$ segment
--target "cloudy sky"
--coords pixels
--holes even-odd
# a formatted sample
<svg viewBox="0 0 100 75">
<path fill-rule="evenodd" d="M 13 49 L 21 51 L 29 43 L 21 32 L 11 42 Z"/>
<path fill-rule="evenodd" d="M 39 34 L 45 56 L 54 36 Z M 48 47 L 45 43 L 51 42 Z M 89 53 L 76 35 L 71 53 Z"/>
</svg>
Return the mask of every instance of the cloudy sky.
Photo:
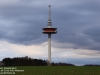
<svg viewBox="0 0 100 75">
<path fill-rule="evenodd" d="M 48 47 L 47 36 L 46 34 L 42 34 L 42 29 L 43 27 L 47 27 L 48 15 L 48 5 L 51 5 L 52 9 L 52 17 L 51 15 L 52 21 L 52 25 L 53 27 L 57 27 L 57 34 L 53 34 L 52 37 L 52 61 L 55 62 L 65 62 L 74 64 L 78 65 L 89 64 L 100 64 L 100 17 L 100 0 L 0 0 L 0 60 L 1 60 L 6 57 L 12 57 L 10 58 L 17 57 L 21 57 L 28 56 L 34 58 L 41 59 L 45 59 L 45 60 L 49 57 L 47 56 L 48 52 Z"/>
</svg>

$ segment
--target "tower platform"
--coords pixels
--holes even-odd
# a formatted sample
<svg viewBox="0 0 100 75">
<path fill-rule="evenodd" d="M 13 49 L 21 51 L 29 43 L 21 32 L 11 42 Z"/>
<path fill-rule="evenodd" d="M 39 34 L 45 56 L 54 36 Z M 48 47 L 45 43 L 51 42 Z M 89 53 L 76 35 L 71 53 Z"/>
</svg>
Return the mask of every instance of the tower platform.
<svg viewBox="0 0 100 75">
<path fill-rule="evenodd" d="M 41 33 L 48 34 L 56 34 L 57 33 L 56 29 L 57 31 L 57 28 L 43 28 L 44 31 Z"/>
</svg>

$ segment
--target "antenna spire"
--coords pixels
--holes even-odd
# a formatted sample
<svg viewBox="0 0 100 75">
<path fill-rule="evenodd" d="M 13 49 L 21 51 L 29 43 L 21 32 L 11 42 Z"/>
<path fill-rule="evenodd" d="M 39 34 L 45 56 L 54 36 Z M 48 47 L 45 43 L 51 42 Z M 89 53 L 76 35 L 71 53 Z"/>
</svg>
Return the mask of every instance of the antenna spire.
<svg viewBox="0 0 100 75">
<path fill-rule="evenodd" d="M 51 18 L 51 5 L 49 5 L 49 18 Z"/>
<path fill-rule="evenodd" d="M 51 19 L 51 5 L 49 5 L 49 13 L 48 24 L 48 28 L 51 28 L 51 24 L 52 26 L 51 22 L 52 24 Z"/>
</svg>

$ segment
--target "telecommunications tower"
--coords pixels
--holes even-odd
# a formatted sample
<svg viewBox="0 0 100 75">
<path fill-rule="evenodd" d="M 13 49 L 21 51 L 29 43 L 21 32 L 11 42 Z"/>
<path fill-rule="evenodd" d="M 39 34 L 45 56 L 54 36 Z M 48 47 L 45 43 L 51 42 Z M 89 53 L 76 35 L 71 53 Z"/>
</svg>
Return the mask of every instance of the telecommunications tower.
<svg viewBox="0 0 100 75">
<path fill-rule="evenodd" d="M 57 31 L 57 28 L 52 28 L 51 13 L 51 5 L 49 5 L 49 14 L 48 23 L 48 27 L 47 28 L 43 28 L 43 32 L 44 34 L 48 34 L 48 66 L 51 66 L 51 34 L 56 34 L 57 33 L 56 29 Z"/>
</svg>

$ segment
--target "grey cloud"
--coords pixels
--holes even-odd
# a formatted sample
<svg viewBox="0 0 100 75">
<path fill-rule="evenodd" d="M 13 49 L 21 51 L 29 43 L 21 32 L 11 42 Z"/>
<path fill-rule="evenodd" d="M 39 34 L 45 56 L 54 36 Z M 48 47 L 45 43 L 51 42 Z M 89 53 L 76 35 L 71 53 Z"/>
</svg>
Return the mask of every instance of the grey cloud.
<svg viewBox="0 0 100 75">
<path fill-rule="evenodd" d="M 90 28 L 86 30 L 85 29 L 85 34 L 90 35 L 88 36 L 93 36 L 90 38 L 95 37 L 97 38 L 100 37 L 100 32 L 99 34 L 100 30 L 100 26 L 96 26 L 91 28 Z M 98 41 L 99 41 L 99 40 L 98 39 Z"/>
<path fill-rule="evenodd" d="M 57 29 L 58 33 L 56 35 L 52 35 L 52 40 L 55 41 L 62 43 L 69 43 L 74 45 L 72 48 L 92 49 L 94 49 L 98 48 L 97 51 L 99 48 L 99 44 L 97 44 L 97 41 L 99 41 L 99 38 L 95 36 L 93 36 L 98 34 L 96 33 L 95 32 L 92 37 L 90 34 L 90 32 L 86 31 L 85 33 L 84 29 L 85 30 L 91 27 L 91 26 L 94 27 L 99 24 L 98 18 L 99 20 L 100 16 L 99 14 L 100 12 L 99 6 L 100 6 L 99 2 L 95 1 L 90 2 L 89 0 L 87 1 L 81 1 L 77 2 L 77 0 L 75 0 L 68 5 L 67 4 L 68 1 L 67 0 L 63 2 L 60 3 L 60 1 L 56 0 L 54 1 L 59 3 L 57 3 L 55 6 L 55 3 L 50 4 L 52 5 L 52 25 L 53 27 L 57 27 L 58 31 Z M 48 12 L 48 8 L 47 4 L 49 4 L 49 1 L 46 1 L 44 5 L 42 1 L 40 4 L 35 4 L 36 0 L 35 2 L 32 1 L 28 2 L 26 1 L 28 0 L 19 0 L 19 2 L 13 5 L 14 4 L 12 4 L 8 6 L 7 5 L 0 7 L 0 19 L 4 19 L 2 20 L 5 21 L 6 24 L 4 25 L 3 26 L 1 21 L 0 26 L 0 37 L 1 41 L 3 39 L 12 43 L 23 44 L 27 45 L 34 44 L 38 44 L 43 42 L 47 40 L 47 35 L 43 35 L 42 33 L 42 29 L 43 27 L 47 27 Z M 33 4 L 31 7 L 30 3 L 31 3 L 33 2 Z M 14 22 L 10 24 L 9 22 Z M 89 36 L 85 35 L 88 34 Z M 6 25 L 9 24 L 9 26 Z M 93 29 L 89 30 L 92 31 L 92 30 Z M 92 39 L 95 38 L 97 39 Z M 39 2 L 38 0 L 37 2 Z M 6 22 L 7 20 L 7 24 Z M 91 41 L 92 40 L 94 41 Z"/>
<path fill-rule="evenodd" d="M 99 24 L 99 23 L 98 19 L 100 18 L 99 11 L 100 13 L 99 7 L 99 3 L 95 2 L 89 3 L 90 2 L 86 3 L 85 2 L 78 5 L 72 6 L 71 5 L 69 9 L 68 9 L 63 10 L 62 8 L 63 11 L 59 11 L 59 13 L 61 12 L 63 15 L 63 17 L 60 18 L 61 15 L 55 14 L 56 15 L 55 19 L 59 20 L 56 22 L 58 22 L 57 24 L 55 23 L 54 25 L 59 25 L 58 30 L 57 36 L 55 36 L 55 38 L 57 41 L 65 43 L 65 42 L 69 43 L 74 44 L 73 48 L 89 49 L 94 49 L 99 50 L 100 48 L 99 49 L 99 44 L 90 38 L 86 35 L 84 33 L 85 30 L 87 29 L 87 30 L 92 27 L 96 27 L 94 26 Z M 97 38 L 99 39 L 98 36 Z M 62 20 L 60 19 L 62 18 Z M 67 49 L 67 46 L 66 47 Z"/>
<path fill-rule="evenodd" d="M 95 44 L 91 46 L 91 49 L 100 50 L 100 33 L 99 35 L 100 30 L 100 26 L 94 26 L 96 27 L 92 27 L 88 29 L 84 30 L 84 34 L 88 36 L 86 37 L 94 41 L 94 43 L 92 44 Z"/>
<path fill-rule="evenodd" d="M 41 42 L 39 38 L 42 38 L 41 36 L 42 32 L 42 27 L 43 27 L 42 25 L 46 26 L 45 25 L 45 23 L 41 22 L 45 20 L 45 19 L 44 15 L 43 17 L 44 13 L 43 9 L 42 12 L 40 7 L 39 9 L 37 8 L 23 5 L 17 4 L 19 5 L 15 4 L 17 5 L 12 5 L 1 7 L 3 9 L 1 9 L 2 11 L 0 13 L 2 17 L 5 21 L 6 23 L 6 20 L 10 22 L 13 21 L 13 24 L 7 25 L 8 24 L 2 25 L 2 22 L 1 24 L 1 28 L 0 26 L 1 30 L 1 36 L 0 38 L 3 39 L 8 40 L 10 42 L 20 44 L 29 44 L 36 43 L 34 44 L 38 43 L 43 42 L 42 40 L 46 40 L 45 39 L 41 39 L 41 40 Z M 40 13 L 43 14 L 43 15 L 40 15 Z M 37 39 L 39 40 L 36 40 Z"/>
</svg>

